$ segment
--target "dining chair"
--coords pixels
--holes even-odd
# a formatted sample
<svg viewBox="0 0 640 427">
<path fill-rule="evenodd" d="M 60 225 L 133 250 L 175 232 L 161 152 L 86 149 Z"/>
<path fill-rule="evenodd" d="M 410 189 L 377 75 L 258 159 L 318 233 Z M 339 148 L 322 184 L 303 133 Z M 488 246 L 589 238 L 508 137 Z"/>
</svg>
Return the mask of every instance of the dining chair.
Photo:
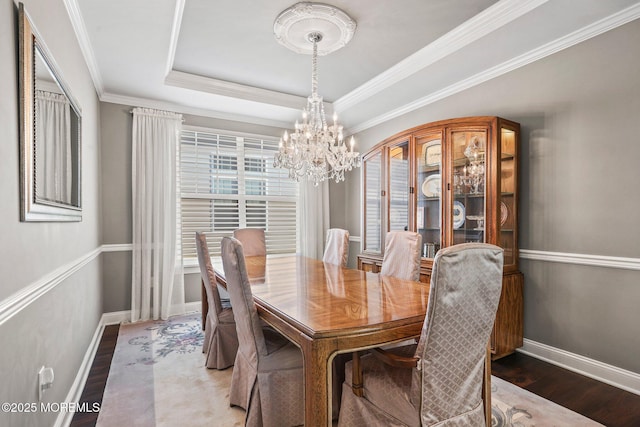
<svg viewBox="0 0 640 427">
<path fill-rule="evenodd" d="M 244 251 L 244 256 L 267 256 L 266 245 L 265 232 L 263 229 L 255 228 L 242 228 L 234 230 L 233 237 L 240 241 L 242 243 Z"/>
<path fill-rule="evenodd" d="M 359 368 L 347 362 L 339 422 L 339 426 L 363 426 L 378 425 L 403 426 L 485 426 L 485 416 L 482 395 L 483 378 L 487 361 L 487 345 L 494 322 L 502 285 L 503 250 L 496 246 L 483 243 L 466 243 L 442 249 L 435 255 L 426 314 L 420 339 L 417 345 L 394 348 L 388 351 L 376 349 L 361 359 Z M 363 397 L 358 397 L 351 389 L 351 379 L 356 368 L 360 369 L 364 384 Z"/>
<path fill-rule="evenodd" d="M 206 353 L 206 368 L 225 369 L 234 364 L 238 346 L 238 341 L 234 316 L 232 308 L 223 306 L 218 290 L 215 274 L 211 262 L 205 234 L 196 231 L 196 247 L 202 282 L 206 292 L 209 309 L 205 321 L 205 335 L 202 353 Z"/>
<path fill-rule="evenodd" d="M 341 265 L 342 267 L 346 267 L 348 259 L 349 245 L 349 232 L 350 231 L 338 228 L 332 228 L 327 231 L 327 235 L 324 253 L 323 256 L 323 262 L 332 264 Z"/>
<path fill-rule="evenodd" d="M 303 363 L 301 350 L 272 328 L 264 327 L 260 320 L 253 298 L 248 276 L 242 244 L 236 238 L 226 237 L 222 239 L 222 259 L 228 289 L 234 309 L 239 345 L 231 380 L 230 405 L 243 407 L 247 412 L 245 426 L 285 427 L 304 424 L 304 410 Z"/>
<path fill-rule="evenodd" d="M 420 274 L 420 264 L 421 258 L 420 249 L 422 241 L 422 236 L 416 232 L 406 231 L 391 231 L 386 234 L 385 249 L 380 274 L 410 280 L 418 281 Z"/>
</svg>

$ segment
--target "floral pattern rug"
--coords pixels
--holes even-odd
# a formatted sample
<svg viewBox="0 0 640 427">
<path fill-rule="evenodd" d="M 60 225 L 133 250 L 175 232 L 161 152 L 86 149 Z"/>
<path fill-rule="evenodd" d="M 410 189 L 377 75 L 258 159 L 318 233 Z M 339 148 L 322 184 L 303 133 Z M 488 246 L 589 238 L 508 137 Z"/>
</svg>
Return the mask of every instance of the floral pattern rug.
<svg viewBox="0 0 640 427">
<path fill-rule="evenodd" d="M 232 368 L 220 371 L 205 368 L 205 358 L 202 352 L 203 337 L 200 313 L 175 316 L 165 321 L 153 321 L 121 325 L 98 420 L 97 427 L 136 426 L 140 427 L 207 426 L 231 427 L 244 425 L 245 412 L 241 409 L 229 406 L 228 399 Z M 601 426 L 598 423 L 496 377 L 492 377 L 492 427 L 575 426 Z"/>
</svg>

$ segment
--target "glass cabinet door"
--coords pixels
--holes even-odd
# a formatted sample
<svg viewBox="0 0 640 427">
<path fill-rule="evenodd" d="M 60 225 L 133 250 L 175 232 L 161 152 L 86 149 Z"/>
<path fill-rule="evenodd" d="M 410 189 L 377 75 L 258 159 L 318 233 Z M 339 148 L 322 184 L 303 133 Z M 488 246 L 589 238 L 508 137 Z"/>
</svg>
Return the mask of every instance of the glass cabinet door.
<svg viewBox="0 0 640 427">
<path fill-rule="evenodd" d="M 485 162 L 487 130 L 469 130 L 459 131 L 453 130 L 451 134 L 452 160 L 452 171 L 453 175 L 450 179 L 453 194 L 451 206 L 450 223 L 452 230 L 452 244 L 457 244 L 469 242 L 486 242 L 485 234 L 486 200 L 485 191 L 486 187 Z"/>
<path fill-rule="evenodd" d="M 502 127 L 500 130 L 500 184 L 499 208 L 500 228 L 500 245 L 504 250 L 504 266 L 516 264 L 516 259 L 515 250 L 517 242 L 516 223 L 516 151 L 516 131 Z"/>
<path fill-rule="evenodd" d="M 441 246 L 442 224 L 441 214 L 442 198 L 442 183 L 441 174 L 442 164 L 441 157 L 442 149 L 441 132 L 416 137 L 416 149 L 415 154 L 416 162 L 417 186 L 416 211 L 415 215 L 416 221 L 416 231 L 421 234 L 423 243 L 422 256 L 426 258 L 433 258 Z"/>
<path fill-rule="evenodd" d="M 389 231 L 397 231 L 409 230 L 409 142 L 405 141 L 389 148 L 389 187 L 388 191 L 389 195 Z"/>
<path fill-rule="evenodd" d="M 364 178 L 363 189 L 363 193 L 365 198 L 364 209 L 364 243 L 363 247 L 365 252 L 382 253 L 382 240 L 381 236 L 383 200 L 382 193 L 382 152 L 378 151 L 363 160 L 363 174 Z"/>
</svg>

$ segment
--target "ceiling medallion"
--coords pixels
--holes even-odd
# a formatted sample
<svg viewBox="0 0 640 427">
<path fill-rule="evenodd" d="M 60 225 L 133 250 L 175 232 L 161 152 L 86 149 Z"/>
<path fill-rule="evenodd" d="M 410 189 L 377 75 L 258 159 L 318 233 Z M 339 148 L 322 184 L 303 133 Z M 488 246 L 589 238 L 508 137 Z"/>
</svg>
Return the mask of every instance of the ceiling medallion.
<svg viewBox="0 0 640 427">
<path fill-rule="evenodd" d="M 309 35 L 313 33 L 323 34 L 322 44 L 318 46 L 318 55 L 323 56 L 342 48 L 351 40 L 356 28 L 356 22 L 343 11 L 333 6 L 327 4 L 306 2 L 300 2 L 290 7 L 279 14 L 274 23 L 274 34 L 277 41 L 294 52 L 305 54 L 313 54 L 313 48 L 309 41 Z"/>
<path fill-rule="evenodd" d="M 337 182 L 343 181 L 347 172 L 361 165 L 360 154 L 354 150 L 354 140 L 352 136 L 349 147 L 344 143 L 343 126 L 339 124 L 335 112 L 331 125 L 327 122 L 322 98 L 318 93 L 317 58 L 321 51 L 327 54 L 344 46 L 352 37 L 356 26 L 354 21 L 342 11 L 326 4 L 310 3 L 298 3 L 280 14 L 274 24 L 275 37 L 282 44 L 299 53 L 312 53 L 311 95 L 307 99 L 307 105 L 302 111 L 302 122 L 296 122 L 290 135 L 286 130 L 280 141 L 278 151 L 274 157 L 274 167 L 288 169 L 289 177 L 297 181 L 305 179 L 316 186 L 328 179 L 333 179 Z"/>
</svg>

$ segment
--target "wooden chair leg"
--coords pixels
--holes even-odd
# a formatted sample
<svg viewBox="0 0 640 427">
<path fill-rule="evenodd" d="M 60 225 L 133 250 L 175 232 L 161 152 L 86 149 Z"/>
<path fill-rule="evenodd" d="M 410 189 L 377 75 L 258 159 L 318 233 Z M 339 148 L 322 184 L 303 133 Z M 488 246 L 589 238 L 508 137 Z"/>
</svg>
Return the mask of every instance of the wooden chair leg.
<svg viewBox="0 0 640 427">
<path fill-rule="evenodd" d="M 485 415 L 485 420 L 486 426 L 491 426 L 491 363 L 491 359 L 490 344 L 487 345 L 485 360 L 485 367 L 483 379 L 482 392 L 484 405 Z"/>
<path fill-rule="evenodd" d="M 206 324 L 206 318 L 208 314 L 208 300 L 204 283 L 204 281 L 201 277 L 201 300 L 202 314 L 202 330 L 205 330 Z"/>
<path fill-rule="evenodd" d="M 360 360 L 360 356 L 359 352 L 353 352 L 352 373 L 352 390 L 355 395 L 359 397 L 363 397 L 363 377 L 361 364 Z"/>
</svg>

